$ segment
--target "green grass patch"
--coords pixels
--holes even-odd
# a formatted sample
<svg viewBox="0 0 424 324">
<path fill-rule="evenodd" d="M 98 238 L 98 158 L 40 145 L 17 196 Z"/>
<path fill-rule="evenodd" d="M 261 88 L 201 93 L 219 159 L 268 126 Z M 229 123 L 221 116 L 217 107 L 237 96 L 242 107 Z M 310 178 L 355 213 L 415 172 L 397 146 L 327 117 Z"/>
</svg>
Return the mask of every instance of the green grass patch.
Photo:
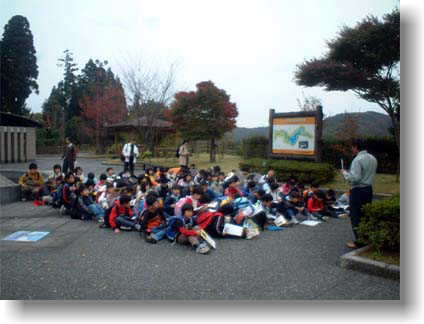
<svg viewBox="0 0 424 324">
<path fill-rule="evenodd" d="M 367 258 L 373 260 L 395 265 L 400 265 L 400 252 L 396 251 L 384 251 L 380 252 L 370 249 L 365 251 L 357 255 L 359 256 Z"/>
<path fill-rule="evenodd" d="M 375 178 L 375 182 L 373 187 L 374 193 L 395 194 L 400 192 L 400 182 L 396 182 L 396 175 L 392 174 L 377 174 Z M 343 177 L 340 173 L 338 173 L 333 180 L 329 182 L 321 185 L 324 187 L 333 188 L 331 189 L 345 190 L 343 191 L 349 190 L 350 187 L 347 181 Z"/>
<path fill-rule="evenodd" d="M 194 163 L 197 169 L 207 169 L 214 166 L 219 165 L 222 171 L 227 173 L 234 169 L 238 169 L 238 165 L 242 159 L 240 156 L 234 155 L 217 155 L 217 161 L 213 163 L 209 162 L 209 154 L 205 153 L 198 154 L 194 154 L 189 161 L 190 164 Z M 179 162 L 178 158 L 150 158 L 143 161 L 137 161 L 137 165 L 141 164 L 146 163 L 168 167 L 174 167 L 179 166 Z M 105 162 L 109 164 L 123 164 L 119 159 L 107 159 Z"/>
</svg>

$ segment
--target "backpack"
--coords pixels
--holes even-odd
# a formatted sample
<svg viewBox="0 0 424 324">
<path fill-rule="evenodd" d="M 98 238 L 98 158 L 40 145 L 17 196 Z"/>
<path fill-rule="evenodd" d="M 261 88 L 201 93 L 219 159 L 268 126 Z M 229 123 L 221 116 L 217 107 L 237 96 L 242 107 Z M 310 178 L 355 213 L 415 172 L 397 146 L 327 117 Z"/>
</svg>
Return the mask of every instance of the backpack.
<svg viewBox="0 0 424 324">
<path fill-rule="evenodd" d="M 176 150 L 176 154 L 175 155 L 178 159 L 180 156 L 180 152 L 179 154 L 180 148 L 179 146 Z"/>
</svg>

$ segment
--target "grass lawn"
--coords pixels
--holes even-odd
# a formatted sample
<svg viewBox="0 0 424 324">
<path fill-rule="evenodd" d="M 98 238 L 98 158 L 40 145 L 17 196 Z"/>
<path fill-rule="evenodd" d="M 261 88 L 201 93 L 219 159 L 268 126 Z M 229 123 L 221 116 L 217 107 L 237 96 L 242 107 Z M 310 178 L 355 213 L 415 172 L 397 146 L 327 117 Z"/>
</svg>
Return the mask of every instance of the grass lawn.
<svg viewBox="0 0 424 324">
<path fill-rule="evenodd" d="M 201 153 L 199 154 L 195 154 L 189 158 L 189 164 L 195 163 L 197 169 L 207 169 L 214 166 L 219 165 L 222 171 L 227 173 L 234 169 L 238 169 L 241 158 L 240 156 L 232 155 L 217 155 L 217 161 L 212 163 L 209 162 L 209 154 L 205 153 Z M 178 158 L 154 158 L 147 160 L 154 164 L 162 165 L 168 167 L 179 166 Z"/>
<path fill-rule="evenodd" d="M 384 251 L 380 253 L 378 253 L 370 249 L 359 254 L 358 256 L 368 258 L 373 260 L 396 265 L 400 265 L 400 252 Z"/>
<path fill-rule="evenodd" d="M 233 169 L 238 169 L 239 163 L 242 159 L 240 156 L 232 155 L 217 155 L 217 161 L 212 163 L 209 162 L 209 154 L 203 153 L 198 154 L 194 154 L 189 160 L 189 164 L 194 163 L 197 169 L 206 169 L 216 165 L 220 166 L 222 171 L 226 173 L 230 172 Z M 146 159 L 144 162 L 167 167 L 174 167 L 179 165 L 178 158 L 175 157 L 171 158 L 156 158 Z M 119 159 L 110 159 L 106 162 L 114 164 L 123 164 Z M 143 162 L 138 161 L 139 164 Z"/>
<path fill-rule="evenodd" d="M 374 186 L 373 188 L 375 193 L 395 194 L 400 192 L 400 182 L 396 182 L 396 175 L 388 174 L 377 174 L 375 180 Z M 338 172 L 334 180 L 326 184 L 322 184 L 323 187 L 326 187 L 341 190 L 349 190 L 349 185 Z"/>
</svg>

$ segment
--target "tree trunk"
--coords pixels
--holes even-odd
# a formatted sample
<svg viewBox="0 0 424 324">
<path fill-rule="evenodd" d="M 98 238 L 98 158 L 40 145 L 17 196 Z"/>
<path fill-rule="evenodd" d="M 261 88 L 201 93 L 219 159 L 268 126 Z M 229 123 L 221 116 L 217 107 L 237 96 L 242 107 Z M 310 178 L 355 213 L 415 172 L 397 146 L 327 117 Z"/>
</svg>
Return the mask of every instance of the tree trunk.
<svg viewBox="0 0 424 324">
<path fill-rule="evenodd" d="M 216 162 L 216 149 L 215 138 L 212 138 L 210 144 L 210 160 L 211 164 L 212 162 Z"/>
<path fill-rule="evenodd" d="M 396 116 L 396 114 L 394 113 L 389 113 L 389 115 L 391 119 L 394 132 L 394 135 L 395 139 L 398 149 L 399 153 L 399 157 L 398 162 L 396 174 L 396 182 L 399 182 L 400 178 L 400 116 Z"/>
<path fill-rule="evenodd" d="M 399 152 L 399 156 L 397 168 L 396 177 L 396 182 L 399 182 L 400 180 L 400 141 L 400 123 L 398 120 L 394 120 L 393 125 L 394 123 L 394 131 L 395 135 L 396 143 L 398 147 Z"/>
</svg>

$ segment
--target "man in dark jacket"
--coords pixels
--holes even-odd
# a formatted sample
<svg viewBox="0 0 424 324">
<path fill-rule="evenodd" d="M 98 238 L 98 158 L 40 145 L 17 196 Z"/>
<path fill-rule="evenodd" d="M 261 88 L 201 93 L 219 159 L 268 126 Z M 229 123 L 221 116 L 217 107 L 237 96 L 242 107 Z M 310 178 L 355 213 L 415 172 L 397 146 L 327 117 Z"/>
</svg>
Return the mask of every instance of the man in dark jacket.
<svg viewBox="0 0 424 324">
<path fill-rule="evenodd" d="M 74 172 L 74 168 L 76 157 L 76 152 L 75 145 L 71 142 L 70 138 L 66 137 L 65 140 L 66 146 L 62 157 L 63 161 L 63 165 L 62 169 L 64 174 L 68 174 L 68 168 L 70 172 Z"/>
</svg>

